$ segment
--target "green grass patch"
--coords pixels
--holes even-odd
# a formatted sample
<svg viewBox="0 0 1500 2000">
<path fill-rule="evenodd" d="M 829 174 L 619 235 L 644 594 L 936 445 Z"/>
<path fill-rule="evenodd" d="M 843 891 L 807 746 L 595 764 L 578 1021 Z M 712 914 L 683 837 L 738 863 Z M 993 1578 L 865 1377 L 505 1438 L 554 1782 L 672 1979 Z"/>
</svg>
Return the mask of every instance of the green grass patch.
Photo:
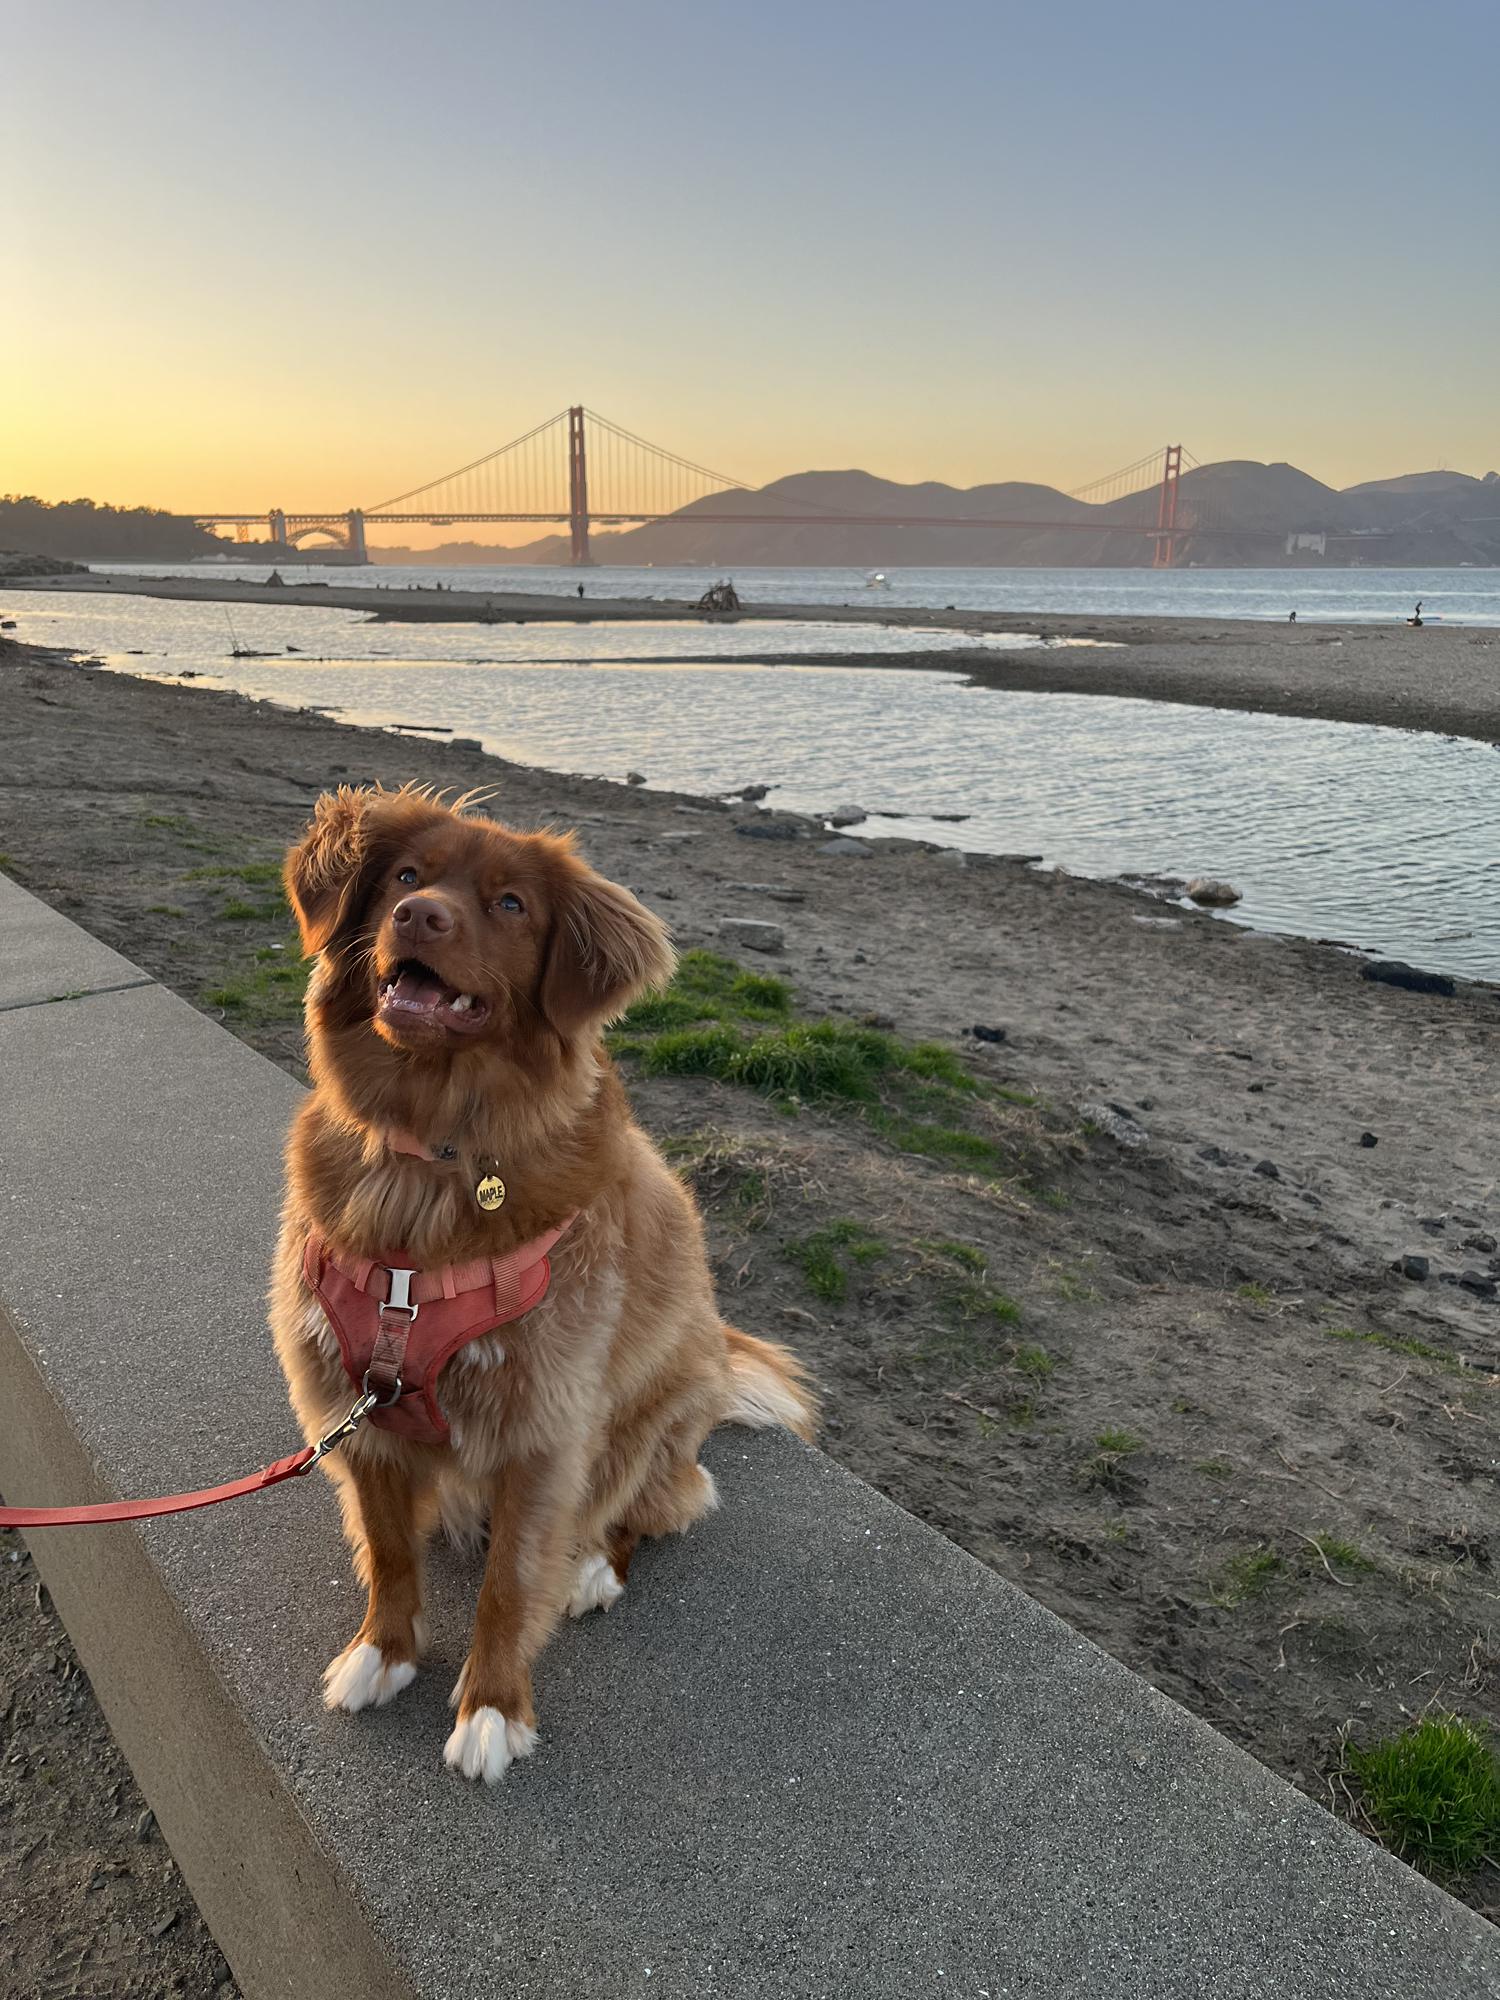
<svg viewBox="0 0 1500 2000">
<path fill-rule="evenodd" d="M 156 828 L 180 832 L 190 831 L 190 822 L 182 815 L 157 813 L 142 813 L 140 817 L 140 824 L 146 827 Z"/>
<path fill-rule="evenodd" d="M 286 915 L 286 905 L 281 902 L 262 904 L 254 904 L 235 898 L 225 904 L 220 913 L 223 919 L 234 921 L 282 921 Z"/>
<path fill-rule="evenodd" d="M 1194 1469 L 1202 1475 L 1215 1480 L 1226 1480 L 1232 1477 L 1233 1469 L 1227 1462 L 1212 1459 L 1196 1463 Z"/>
<path fill-rule="evenodd" d="M 1055 1372 L 1056 1362 L 1044 1347 L 1037 1344 L 1021 1344 L 1016 1347 L 1013 1358 L 1015 1367 L 1031 1380 L 1037 1383 L 1045 1382 Z"/>
<path fill-rule="evenodd" d="M 202 1005 L 232 1015 L 237 1026 L 295 1018 L 300 1013 L 311 966 L 297 955 L 295 945 L 278 952 L 265 947 L 256 953 L 254 967 L 216 987 L 205 989 L 201 995 Z"/>
<path fill-rule="evenodd" d="M 1134 1478 L 1129 1469 L 1129 1461 L 1144 1448 L 1145 1441 L 1136 1434 L 1120 1428 L 1110 1428 L 1100 1432 L 1095 1439 L 1096 1451 L 1077 1468 L 1077 1477 L 1086 1488 L 1098 1487 L 1116 1491 L 1128 1486 Z"/>
<path fill-rule="evenodd" d="M 1274 1295 L 1264 1286 L 1254 1283 L 1243 1283 L 1235 1288 L 1235 1297 L 1258 1306 L 1268 1306 L 1274 1303 Z"/>
<path fill-rule="evenodd" d="M 847 1296 L 850 1266 L 861 1266 L 879 1260 L 889 1252 L 883 1239 L 856 1222 L 841 1219 L 787 1245 L 786 1254 L 801 1270 L 809 1291 L 827 1303 L 842 1303 Z"/>
<path fill-rule="evenodd" d="M 174 918 L 181 918 L 186 914 L 180 907 L 159 903 L 147 906 L 147 913 L 158 914 Z"/>
<path fill-rule="evenodd" d="M 1325 1329 L 1329 1338 L 1347 1342 L 1370 1345 L 1394 1354 L 1430 1361 L 1454 1372 L 1460 1372 L 1458 1363 L 1435 1347 L 1418 1339 L 1391 1336 L 1375 1330 L 1363 1330 L 1347 1327 Z"/>
<path fill-rule="evenodd" d="M 1262 1594 L 1282 1570 L 1281 1557 L 1270 1547 L 1259 1547 L 1229 1559 L 1209 1588 L 1210 1601 L 1222 1608 L 1234 1608 Z"/>
<path fill-rule="evenodd" d="M 1135 1434 L 1123 1429 L 1107 1429 L 1099 1434 L 1096 1441 L 1099 1450 L 1117 1457 L 1132 1456 L 1144 1448 L 1144 1440 Z"/>
<path fill-rule="evenodd" d="M 805 1106 L 854 1114 L 891 1147 L 953 1168 L 998 1178 L 1014 1175 L 1014 1153 L 984 1129 L 986 1108 L 1005 1102 L 1031 1103 L 1029 1096 L 979 1081 L 951 1050 L 935 1042 L 911 1043 L 885 1031 L 842 1020 L 797 1018 L 787 981 L 748 971 L 714 952 L 687 952 L 668 991 L 637 1003 L 610 1038 L 612 1052 L 635 1063 L 647 1077 L 702 1077 L 754 1090 L 791 1113 Z"/>
<path fill-rule="evenodd" d="M 1336 1571 L 1365 1572 L 1373 1571 L 1376 1567 L 1375 1561 L 1347 1539 L 1323 1532 L 1309 1538 L 1310 1549 L 1317 1553 L 1308 1559 L 1315 1561 L 1320 1558 Z"/>
<path fill-rule="evenodd" d="M 950 1239 L 924 1239 L 917 1244 L 918 1248 L 949 1259 L 971 1272 L 981 1275 L 988 1269 L 988 1260 L 985 1254 L 973 1245 Z"/>
<path fill-rule="evenodd" d="M 1413 1728 L 1364 1749 L 1348 1745 L 1347 1764 L 1360 1783 L 1360 1806 L 1386 1845 L 1415 1865 L 1439 1877 L 1458 1877 L 1500 1851 L 1500 1766 L 1487 1731 L 1455 1715 L 1425 1715 Z"/>
<path fill-rule="evenodd" d="M 280 883 L 282 879 L 282 863 L 268 861 L 233 865 L 218 865 L 197 867 L 186 872 L 183 879 L 190 881 L 225 880 L 236 880 L 251 884 L 265 884 Z"/>
</svg>

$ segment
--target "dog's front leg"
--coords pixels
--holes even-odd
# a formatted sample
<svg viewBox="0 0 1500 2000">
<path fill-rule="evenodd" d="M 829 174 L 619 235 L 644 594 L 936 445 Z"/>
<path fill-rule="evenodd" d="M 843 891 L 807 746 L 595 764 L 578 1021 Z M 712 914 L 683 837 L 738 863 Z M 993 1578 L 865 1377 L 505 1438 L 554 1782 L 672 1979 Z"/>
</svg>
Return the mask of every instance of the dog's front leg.
<svg viewBox="0 0 1500 2000">
<path fill-rule="evenodd" d="M 585 1480 L 581 1463 L 568 1454 L 548 1455 L 515 1460 L 501 1467 L 492 1484 L 490 1544 L 469 1656 L 453 1693 L 459 1719 L 445 1746 L 444 1761 L 467 1776 L 495 1783 L 513 1760 L 530 1754 L 537 1741 L 530 1669 L 560 1617 L 570 1585 L 575 1524 Z"/>
<path fill-rule="evenodd" d="M 371 1705 L 382 1706 L 413 1681 L 423 1638 L 421 1614 L 422 1517 L 429 1479 L 411 1465 L 405 1453 L 375 1456 L 352 1452 L 334 1469 L 347 1535 L 353 1549 L 356 1571 L 369 1590 L 365 1619 L 352 1642 L 331 1662 L 324 1675 L 324 1704 L 354 1712 Z"/>
</svg>

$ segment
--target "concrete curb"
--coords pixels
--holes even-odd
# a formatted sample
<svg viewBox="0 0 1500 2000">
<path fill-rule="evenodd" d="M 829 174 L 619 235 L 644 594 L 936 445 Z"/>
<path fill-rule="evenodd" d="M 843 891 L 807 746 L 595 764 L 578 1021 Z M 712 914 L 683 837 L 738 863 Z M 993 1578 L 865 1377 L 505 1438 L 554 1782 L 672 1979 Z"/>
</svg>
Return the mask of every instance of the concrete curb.
<svg viewBox="0 0 1500 2000">
<path fill-rule="evenodd" d="M 490 1794 L 441 1770 L 446 1691 L 464 1651 L 474 1567 L 448 1555 L 434 1562 L 432 1667 L 392 1708 L 357 1718 L 327 1716 L 317 1702 L 318 1671 L 358 1622 L 358 1598 L 321 1481 L 141 1528 L 36 1532 L 37 1561 L 194 1894 L 248 1996 L 578 1996 L 1065 1995 L 1211 2000 L 1482 2000 L 1500 1991 L 1500 1938 L 1489 1926 L 1315 1807 L 980 1565 L 822 1458 L 786 1439 L 723 1431 L 709 1450 L 727 1505 L 685 1541 L 645 1550 L 622 1605 L 560 1635 L 539 1673 L 543 1749 Z M 5 1092 L 0 1245 L 0 1486 L 15 1500 L 58 1501 L 183 1488 L 251 1468 L 295 1441 L 261 1309 L 279 1199 L 279 1143 L 298 1088 L 256 1054 L 0 877 L 0 938 L 25 936 L 26 978 L 1 985 L 0 1070 Z M 83 989 L 76 1005 L 35 1003 Z"/>
</svg>

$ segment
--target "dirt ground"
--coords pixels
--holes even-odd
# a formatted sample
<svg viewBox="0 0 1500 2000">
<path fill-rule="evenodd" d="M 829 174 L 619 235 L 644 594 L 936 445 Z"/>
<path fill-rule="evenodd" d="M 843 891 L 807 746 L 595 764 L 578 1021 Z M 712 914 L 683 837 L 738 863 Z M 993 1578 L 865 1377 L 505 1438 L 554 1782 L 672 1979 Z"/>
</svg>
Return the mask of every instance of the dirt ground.
<svg viewBox="0 0 1500 2000">
<path fill-rule="evenodd" d="M 845 1110 L 787 1110 L 731 1085 L 628 1071 L 641 1115 L 700 1193 L 727 1312 L 746 1328 L 790 1340 L 819 1375 L 831 1453 L 1326 1804 L 1344 1730 L 1366 1743 L 1434 1704 L 1500 1723 L 1499 1332 L 1494 1051 L 1500 991 L 1467 984 L 1445 997 L 1372 984 L 1349 954 L 1261 935 L 1118 887 L 888 840 L 855 857 L 821 854 L 822 830 L 754 805 L 687 799 L 508 766 L 478 753 L 275 709 L 223 692 L 145 684 L 16 647 L 0 651 L 0 867 L 300 1075 L 295 959 L 274 868 L 321 787 L 343 780 L 497 785 L 495 812 L 519 825 L 578 825 L 589 856 L 668 917 L 680 947 L 719 950 L 790 982 L 798 1012 L 867 1022 L 948 1046 L 983 1084 L 989 1165 L 963 1165 Z M 54 1624 L 6 1621 L 0 1663 L 12 1694 L 0 1813 L 14 1855 L 47 1838 L 43 1880 L 54 1904 L 105 1867 L 116 1827 L 143 1809 L 77 1679 L 58 1680 L 67 1642 Z M 147 1888 L 110 1885 L 136 1953 L 183 1950 L 163 1991 L 209 1994 L 190 1908 L 160 1940 Z M 34 1769 L 92 1772 L 67 1817 L 39 1815 Z M 728 917 L 780 923 L 784 949 L 756 956 L 720 934 Z M 1454 1886 L 1491 1919 L 1500 1918 L 1500 1869 Z M 30 1589 L 25 1555 L 11 1538 L 8 1578 Z"/>
</svg>

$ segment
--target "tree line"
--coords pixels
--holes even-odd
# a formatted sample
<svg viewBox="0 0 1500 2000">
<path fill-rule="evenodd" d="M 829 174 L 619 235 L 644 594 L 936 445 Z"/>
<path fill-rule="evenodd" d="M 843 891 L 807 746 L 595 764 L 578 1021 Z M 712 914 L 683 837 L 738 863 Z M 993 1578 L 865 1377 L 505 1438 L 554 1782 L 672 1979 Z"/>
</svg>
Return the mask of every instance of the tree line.
<svg viewBox="0 0 1500 2000">
<path fill-rule="evenodd" d="M 118 507 L 83 498 L 51 504 L 35 496 L 0 495 L 0 549 L 75 560 L 179 560 L 223 550 L 223 543 L 189 519 L 150 507 Z"/>
</svg>

